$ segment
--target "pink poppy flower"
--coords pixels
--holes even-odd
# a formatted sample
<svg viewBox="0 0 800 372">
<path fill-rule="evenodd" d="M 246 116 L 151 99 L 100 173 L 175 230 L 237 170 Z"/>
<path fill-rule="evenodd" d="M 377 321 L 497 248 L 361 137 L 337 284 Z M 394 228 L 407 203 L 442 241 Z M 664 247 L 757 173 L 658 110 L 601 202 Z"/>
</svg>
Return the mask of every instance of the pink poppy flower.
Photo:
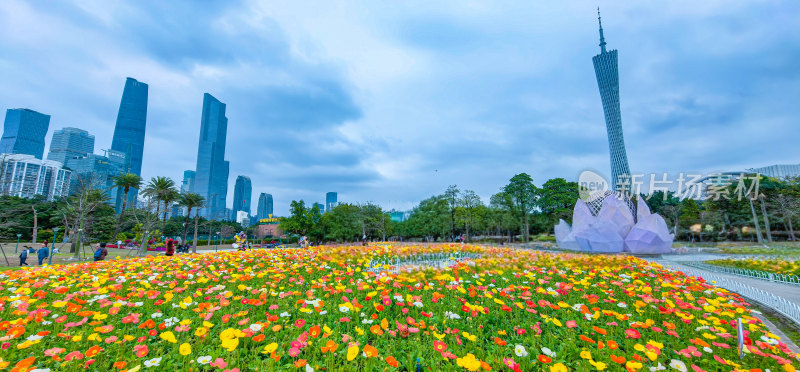
<svg viewBox="0 0 800 372">
<path fill-rule="evenodd" d="M 218 358 L 213 362 L 208 365 L 222 369 L 223 369 L 229 364 L 226 362 L 221 358 Z"/>
<path fill-rule="evenodd" d="M 303 319 L 297 319 L 294 323 L 294 325 L 298 328 L 302 328 L 305 324 L 305 320 Z"/>
</svg>

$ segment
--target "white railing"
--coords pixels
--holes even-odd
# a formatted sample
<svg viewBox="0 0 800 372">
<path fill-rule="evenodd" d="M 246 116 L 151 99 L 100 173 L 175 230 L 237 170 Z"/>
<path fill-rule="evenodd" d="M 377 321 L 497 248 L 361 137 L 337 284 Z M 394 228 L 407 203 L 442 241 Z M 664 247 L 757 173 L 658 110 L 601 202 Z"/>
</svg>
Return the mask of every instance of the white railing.
<svg viewBox="0 0 800 372">
<path fill-rule="evenodd" d="M 691 270 L 682 270 L 685 274 L 703 278 L 708 282 L 717 286 L 737 293 L 742 296 L 768 307 L 780 313 L 800 326 L 800 306 L 783 298 L 766 291 L 762 290 L 725 278 L 693 271 Z"/>
<path fill-rule="evenodd" d="M 778 283 L 800 286 L 800 277 L 793 275 L 788 275 L 780 274 L 757 270 L 753 270 L 716 265 L 693 261 L 676 261 L 684 265 L 694 267 L 708 271 L 717 272 L 757 279 Z"/>
<path fill-rule="evenodd" d="M 389 266 L 391 272 L 396 274 L 401 271 L 407 271 L 426 268 L 446 268 L 457 264 L 463 261 L 467 261 L 481 257 L 480 253 L 465 252 L 457 251 L 456 252 L 446 253 L 422 254 L 410 256 L 398 256 L 381 258 L 373 260 L 369 263 L 369 271 L 376 272 L 385 271 L 384 267 Z"/>
</svg>

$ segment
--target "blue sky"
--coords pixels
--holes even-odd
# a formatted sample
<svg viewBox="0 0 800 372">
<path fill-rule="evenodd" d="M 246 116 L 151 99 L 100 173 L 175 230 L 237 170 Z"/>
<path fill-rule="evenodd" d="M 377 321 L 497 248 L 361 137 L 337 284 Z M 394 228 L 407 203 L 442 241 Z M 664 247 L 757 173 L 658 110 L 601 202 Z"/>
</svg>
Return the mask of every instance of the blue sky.
<svg viewBox="0 0 800 372">
<path fill-rule="evenodd" d="M 203 92 L 208 92 L 227 104 L 229 122 L 226 158 L 231 161 L 229 204 L 237 174 L 251 176 L 255 201 L 259 192 L 272 193 L 277 214 L 285 214 L 292 199 L 323 202 L 326 191 L 338 191 L 340 202 L 377 202 L 386 208 L 409 209 L 420 200 L 443 191 L 450 184 L 474 190 L 486 201 L 516 173 L 528 172 L 538 184 L 556 176 L 573 180 L 586 168 L 609 173 L 608 144 L 591 58 L 599 52 L 595 2 L 563 2 L 497 1 L 475 2 L 310 2 L 213 1 L 195 2 L 126 1 L 26 2 L 10 0 L 0 2 L 0 109 L 26 107 L 51 115 L 50 132 L 68 125 L 86 129 L 96 136 L 96 153 L 110 145 L 125 76 L 149 83 L 149 105 L 143 176 L 167 175 L 180 182 L 183 170 L 195 168 Z M 793 1 L 721 1 L 600 2 L 608 48 L 619 50 L 623 126 L 631 170 L 645 172 L 707 172 L 800 162 L 796 139 L 800 123 L 800 3 Z"/>
</svg>

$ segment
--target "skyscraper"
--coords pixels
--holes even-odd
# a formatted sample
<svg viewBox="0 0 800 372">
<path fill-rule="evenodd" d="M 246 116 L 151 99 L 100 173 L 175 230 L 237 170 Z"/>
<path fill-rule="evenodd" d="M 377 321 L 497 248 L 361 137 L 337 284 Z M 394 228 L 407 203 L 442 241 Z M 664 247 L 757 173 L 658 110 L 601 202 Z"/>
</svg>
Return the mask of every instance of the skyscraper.
<svg viewBox="0 0 800 372">
<path fill-rule="evenodd" d="M 2 138 L 0 138 L 0 153 L 33 155 L 36 158 L 42 160 L 44 151 L 45 141 L 45 136 L 48 131 L 50 116 L 28 109 L 8 109 L 6 113 Z"/>
<path fill-rule="evenodd" d="M 252 191 L 251 181 L 249 177 L 240 175 L 237 178 L 235 183 L 233 205 L 233 212 L 234 216 L 238 216 L 237 211 L 243 211 L 247 213 L 248 217 L 250 216 Z"/>
<path fill-rule="evenodd" d="M 200 209 L 200 215 L 207 218 L 216 219 L 230 219 L 230 214 L 225 212 L 227 193 L 229 169 L 229 162 L 224 160 L 227 128 L 227 118 L 225 114 L 226 105 L 209 94 L 205 92 L 203 103 L 195 180 L 193 192 L 197 193 L 204 197 L 206 201 L 205 208 Z"/>
<path fill-rule="evenodd" d="M 66 165 L 68 159 L 72 159 L 78 157 L 85 157 L 94 152 L 95 137 L 84 130 L 70 127 L 66 127 L 54 132 L 50 145 L 47 157 L 47 160 L 54 160 Z"/>
<path fill-rule="evenodd" d="M 193 192 L 195 177 L 197 172 L 190 170 L 185 170 L 183 174 L 183 178 L 180 189 L 181 193 Z"/>
<path fill-rule="evenodd" d="M 268 218 L 273 212 L 273 198 L 271 194 L 261 193 L 259 197 L 257 208 L 257 218 L 260 219 Z"/>
<path fill-rule="evenodd" d="M 111 149 L 125 154 L 125 172 L 141 175 L 143 153 L 145 136 L 148 96 L 148 85 L 129 77 L 126 80 L 119 109 L 112 141 Z M 128 195 L 128 205 L 134 205 L 138 194 L 136 189 L 131 189 Z M 116 202 L 118 212 L 121 208 L 123 193 L 120 193 Z"/>
<path fill-rule="evenodd" d="M 329 211 L 334 208 L 337 204 L 337 200 L 338 196 L 337 192 L 328 192 L 327 194 L 326 192 L 326 197 L 325 212 Z"/>
<path fill-rule="evenodd" d="M 618 190 L 617 184 L 620 178 L 625 179 L 630 177 L 630 173 L 622 131 L 619 95 L 619 87 L 617 50 L 606 51 L 606 44 L 603 33 L 602 25 L 598 7 L 598 16 L 601 53 L 592 58 L 603 107 L 609 143 L 612 180 L 611 178 L 612 190 Z"/>
</svg>

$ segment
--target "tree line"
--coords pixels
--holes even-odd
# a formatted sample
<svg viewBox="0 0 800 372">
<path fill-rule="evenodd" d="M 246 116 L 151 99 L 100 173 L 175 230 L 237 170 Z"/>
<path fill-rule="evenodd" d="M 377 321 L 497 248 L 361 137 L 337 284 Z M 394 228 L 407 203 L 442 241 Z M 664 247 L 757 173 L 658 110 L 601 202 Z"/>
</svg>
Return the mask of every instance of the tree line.
<svg viewBox="0 0 800 372">
<path fill-rule="evenodd" d="M 280 224 L 282 229 L 292 234 L 307 235 L 315 241 L 356 241 L 365 236 L 372 240 L 401 240 L 452 241 L 463 235 L 467 241 L 526 242 L 533 240 L 553 240 L 553 227 L 561 218 L 571 224 L 573 208 L 579 197 L 578 184 L 561 178 L 549 179 L 540 186 L 535 185 L 531 176 L 520 172 L 485 202 L 472 190 L 462 190 L 456 185 L 451 185 L 443 192 L 423 200 L 412 210 L 406 221 L 392 221 L 388 212 L 373 204 L 341 204 L 324 214 L 312 206 L 306 206 L 302 200 L 292 202 L 289 217 L 282 218 Z M 778 240 L 796 240 L 794 226 L 800 212 L 800 178 L 775 179 L 765 178 L 760 180 L 757 195 L 749 180 L 744 183 L 751 194 L 737 195 L 736 184 L 714 187 L 721 197 L 701 200 L 682 198 L 670 191 L 661 191 L 635 196 L 643 199 L 652 211 L 662 215 L 679 240 L 700 241 L 750 240 L 760 242 L 770 242 Z"/>
</svg>

